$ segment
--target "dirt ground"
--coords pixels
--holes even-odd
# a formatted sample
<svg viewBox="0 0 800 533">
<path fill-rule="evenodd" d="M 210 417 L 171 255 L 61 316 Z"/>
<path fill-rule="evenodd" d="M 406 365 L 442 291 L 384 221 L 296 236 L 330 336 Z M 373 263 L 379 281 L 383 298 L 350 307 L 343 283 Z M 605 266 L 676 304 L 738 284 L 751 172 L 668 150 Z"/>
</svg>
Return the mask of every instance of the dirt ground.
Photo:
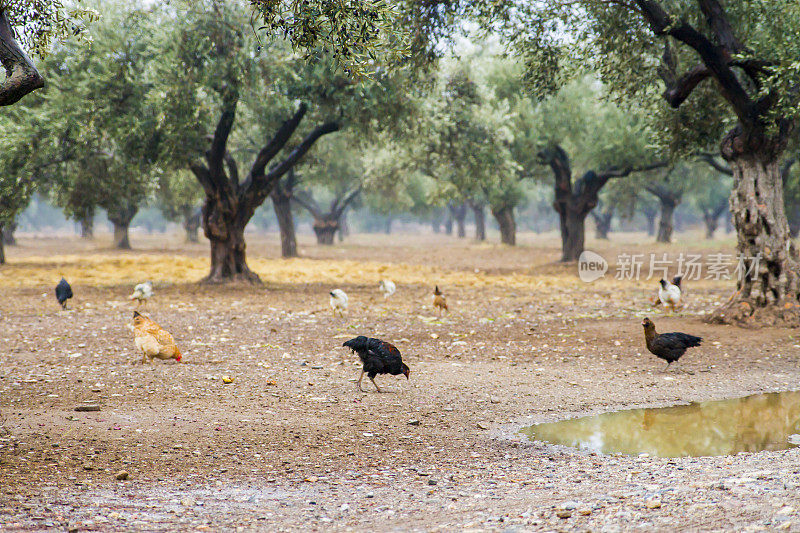
<svg viewBox="0 0 800 533">
<path fill-rule="evenodd" d="M 3 531 L 465 531 L 800 530 L 800 450 L 750 453 L 735 456 L 675 459 L 600 455 L 524 439 L 517 431 L 526 424 L 637 406 L 655 406 L 799 388 L 800 331 L 787 329 L 750 330 L 704 324 L 702 317 L 730 295 L 732 282 L 705 280 L 687 284 L 685 309 L 674 317 L 650 306 L 655 280 L 580 282 L 574 265 L 559 265 L 555 236 L 522 235 L 516 249 L 439 236 L 358 235 L 335 247 L 318 247 L 304 238 L 300 245 L 304 259 L 281 261 L 275 236 L 251 236 L 248 254 L 264 286 L 209 286 L 196 284 L 208 267 L 206 244 L 184 245 L 177 239 L 133 235 L 134 252 L 107 250 L 107 240 L 35 239 L 22 235 L 20 246 L 8 248 L 9 265 L 0 268 L 0 525 Z M 152 278 L 157 294 L 143 311 L 174 334 L 185 355 L 182 363 L 137 364 L 130 329 L 132 283 Z M 361 333 L 396 343 L 412 371 L 410 380 L 378 377 L 386 393 L 356 391 L 359 366 L 342 342 Z M 685 331 L 705 338 L 678 363 L 690 373 L 662 373 L 663 363 L 646 351 L 640 321 L 650 315 L 660 331 Z M 653 246 L 645 235 L 615 235 L 610 243 L 590 241 L 589 247 L 610 258 L 623 251 L 733 253 L 730 239 L 706 243 L 692 235 L 677 238 L 690 244 Z M 70 278 L 76 295 L 68 312 L 59 309 L 51 291 L 62 274 Z M 326 293 L 337 286 L 349 293 L 351 304 L 345 319 L 331 316 Z M 437 282 L 444 290 L 452 311 L 440 320 L 430 308 L 430 291 Z M 398 292 L 385 303 L 376 287 L 382 276 L 396 281 Z M 84 403 L 100 406 L 100 412 L 75 412 Z M 114 479 L 120 469 L 130 473 L 127 481 Z"/>
</svg>

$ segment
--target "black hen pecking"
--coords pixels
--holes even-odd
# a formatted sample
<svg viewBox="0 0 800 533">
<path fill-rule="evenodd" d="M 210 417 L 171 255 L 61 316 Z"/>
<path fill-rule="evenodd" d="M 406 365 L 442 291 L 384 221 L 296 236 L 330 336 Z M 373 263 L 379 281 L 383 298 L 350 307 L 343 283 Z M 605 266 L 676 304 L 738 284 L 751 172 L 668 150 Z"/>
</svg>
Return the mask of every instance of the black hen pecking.
<svg viewBox="0 0 800 533">
<path fill-rule="evenodd" d="M 358 390 L 362 390 L 361 383 L 365 372 L 375 386 L 378 392 L 382 392 L 374 380 L 375 376 L 381 374 L 397 375 L 402 374 L 409 378 L 410 370 L 408 366 L 402 362 L 402 358 L 398 349 L 390 343 L 374 338 L 369 338 L 365 336 L 359 336 L 344 343 L 343 346 L 349 348 L 354 352 L 358 354 L 363 364 L 362 372 L 357 383 Z"/>
<path fill-rule="evenodd" d="M 648 350 L 659 358 L 667 361 L 667 370 L 673 362 L 678 361 L 688 348 L 700 346 L 702 338 L 688 334 L 677 332 L 659 334 L 656 332 L 654 323 L 648 318 L 644 318 L 642 324 L 644 328 L 646 343 Z"/>
<path fill-rule="evenodd" d="M 73 293 L 71 287 L 67 281 L 62 277 L 55 289 L 55 293 L 59 304 L 61 305 L 63 309 L 67 309 L 67 300 L 73 298 Z"/>
</svg>

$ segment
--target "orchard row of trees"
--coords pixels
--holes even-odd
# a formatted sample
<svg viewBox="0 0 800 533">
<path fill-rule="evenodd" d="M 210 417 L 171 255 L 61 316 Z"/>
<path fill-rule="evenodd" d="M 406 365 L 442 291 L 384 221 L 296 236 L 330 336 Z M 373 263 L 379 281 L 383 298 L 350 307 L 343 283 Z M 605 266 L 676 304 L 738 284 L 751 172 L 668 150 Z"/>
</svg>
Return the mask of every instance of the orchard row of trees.
<svg viewBox="0 0 800 533">
<path fill-rule="evenodd" d="M 243 232 L 256 207 L 270 195 L 284 206 L 288 197 L 319 216 L 318 235 L 330 233 L 330 215 L 345 211 L 349 200 L 368 190 L 383 197 L 391 209 L 406 204 L 409 191 L 422 189 L 430 201 L 472 209 L 479 219 L 487 206 L 498 222 L 504 242 L 513 243 L 515 207 L 522 201 L 521 181 L 546 178 L 553 186 L 553 206 L 560 218 L 564 261 L 574 260 L 583 248 L 585 220 L 605 196 L 600 222 L 613 210 L 630 209 L 632 196 L 648 191 L 668 213 L 691 188 L 709 192 L 703 206 L 710 220 L 720 209 L 714 182 L 696 165 L 703 162 L 733 178 L 730 202 L 740 254 L 753 258 L 754 276 L 742 278 L 730 303 L 716 314 L 717 320 L 800 320 L 800 261 L 791 238 L 787 205 L 794 210 L 792 166 L 800 98 L 799 51 L 800 7 L 796 3 L 638 0 L 548 0 L 528 3 L 454 0 L 333 2 L 329 0 L 273 1 L 180 0 L 150 7 L 110 2 L 69 11 L 57 0 L 0 3 L 0 59 L 8 74 L 0 90 L 0 106 L 15 103 L 2 117 L 2 217 L 6 221 L 43 182 L 75 217 L 89 216 L 81 201 L 104 207 L 121 233 L 145 197 L 191 174 L 200 188 L 202 228 L 211 242 L 211 281 L 258 278 L 247 267 Z M 294 189 L 306 180 L 339 180 L 349 172 L 359 175 L 326 210 Z M 329 137 L 344 142 L 345 151 L 311 157 Z M 90 44 L 72 40 L 47 48 L 53 36 L 90 33 Z M 37 69 L 23 50 L 52 53 Z M 433 63 L 449 41 L 458 54 Z M 669 217 L 662 217 L 661 237 L 670 237 Z M 18 103 L 23 95 L 40 87 L 45 79 L 49 85 Z M 464 39 L 464 27 L 485 29 Z"/>
</svg>

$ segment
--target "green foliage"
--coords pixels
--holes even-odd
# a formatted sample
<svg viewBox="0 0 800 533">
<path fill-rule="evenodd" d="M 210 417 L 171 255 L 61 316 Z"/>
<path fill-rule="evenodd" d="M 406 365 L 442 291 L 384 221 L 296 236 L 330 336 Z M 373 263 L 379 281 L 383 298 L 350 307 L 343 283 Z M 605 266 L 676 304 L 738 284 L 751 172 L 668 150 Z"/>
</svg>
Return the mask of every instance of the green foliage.
<svg viewBox="0 0 800 533">
<path fill-rule="evenodd" d="M 165 172 L 158 177 L 158 190 L 156 194 L 156 203 L 165 217 L 171 220 L 177 220 L 201 205 L 203 197 L 202 191 L 195 178 L 190 171 L 184 169 Z"/>
<path fill-rule="evenodd" d="M 354 0 L 346 2 L 330 0 L 249 0 L 263 25 L 260 29 L 266 29 L 286 40 L 294 49 L 306 54 L 316 49 L 327 51 L 349 73 L 364 75 L 373 72 L 378 64 L 392 65 L 408 54 L 405 30 L 399 23 L 401 19 L 400 4 L 386 0 Z"/>
<path fill-rule="evenodd" d="M 98 205 L 106 209 L 111 219 L 119 212 L 129 212 L 148 198 L 155 189 L 156 159 L 158 154 L 157 111 L 149 96 L 149 86 L 144 82 L 151 60 L 146 36 L 152 34 L 151 20 L 145 10 L 129 3 L 104 2 L 104 18 L 88 24 L 94 38 L 86 47 L 68 43 L 56 48 L 43 64 L 43 70 L 50 81 L 47 88 L 28 104 L 26 111 L 37 117 L 30 124 L 30 136 L 43 140 L 37 148 L 37 157 L 49 159 L 46 176 L 51 183 L 51 196 L 71 217 L 82 218 Z M 130 35 L 142 36 L 131 40 Z"/>
<path fill-rule="evenodd" d="M 96 10 L 79 8 L 80 0 L 74 2 L 66 3 L 60 0 L 0 0 L 0 11 L 5 11 L 11 25 L 15 30 L 21 46 L 25 49 L 41 57 L 46 56 L 54 40 L 70 37 L 85 37 L 85 24 L 96 20 L 99 15 Z"/>
</svg>

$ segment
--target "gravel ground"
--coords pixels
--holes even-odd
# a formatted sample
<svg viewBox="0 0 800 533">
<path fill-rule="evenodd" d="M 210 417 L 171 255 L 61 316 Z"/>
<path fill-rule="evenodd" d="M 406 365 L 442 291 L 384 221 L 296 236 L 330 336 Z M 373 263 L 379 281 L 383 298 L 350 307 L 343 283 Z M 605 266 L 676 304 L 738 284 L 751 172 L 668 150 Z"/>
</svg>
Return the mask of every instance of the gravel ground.
<svg viewBox="0 0 800 533">
<path fill-rule="evenodd" d="M 522 425 L 636 406 L 671 404 L 798 388 L 798 331 L 781 329 L 745 330 L 702 323 L 696 313 L 723 298 L 729 287 L 712 285 L 696 289 L 684 316 L 666 317 L 644 305 L 651 292 L 639 285 L 622 295 L 612 285 L 570 286 L 537 292 L 499 286 L 447 287 L 453 313 L 438 321 L 427 304 L 428 286 L 398 283 L 398 295 L 384 304 L 374 285 L 341 280 L 353 303 L 346 319 L 333 318 L 326 307 L 327 283 L 216 287 L 187 284 L 162 287 L 143 311 L 173 333 L 185 352 L 184 363 L 134 364 L 127 285 L 100 287 L 75 285 L 77 296 L 70 311 L 58 311 L 47 290 L 6 287 L 0 300 L 0 383 L 0 526 L 5 531 L 65 530 L 459 531 L 800 530 L 800 451 L 762 452 L 723 457 L 669 459 L 601 455 L 530 441 L 517 434 Z M 355 390 L 359 367 L 341 342 L 360 333 L 394 341 L 412 370 L 411 381 L 379 376 L 385 394 Z M 660 330 L 681 330 L 707 339 L 679 363 L 691 373 L 662 373 L 663 363 L 646 352 L 639 320 L 648 311 Z M 461 252 L 497 261 L 497 249 L 465 249 Z M 101 411 L 75 412 L 84 405 L 98 405 Z"/>
</svg>

